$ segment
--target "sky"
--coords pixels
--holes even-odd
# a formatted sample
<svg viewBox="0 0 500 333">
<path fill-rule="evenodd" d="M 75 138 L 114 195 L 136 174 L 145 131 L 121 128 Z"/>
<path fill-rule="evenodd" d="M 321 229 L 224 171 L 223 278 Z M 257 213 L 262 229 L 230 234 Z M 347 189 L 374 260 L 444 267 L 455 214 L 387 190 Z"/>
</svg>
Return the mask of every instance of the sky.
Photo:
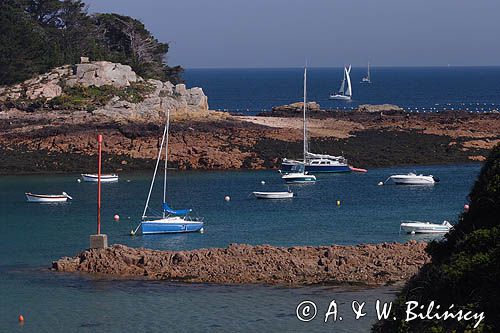
<svg viewBox="0 0 500 333">
<path fill-rule="evenodd" d="M 336 67 L 348 64 L 364 67 L 368 61 L 374 66 L 500 66 L 500 1 L 494 0 L 259 0 L 84 0 L 89 6 L 89 12 L 110 12 L 128 15 L 141 20 L 160 41 L 170 43 L 167 61 L 170 65 L 180 65 L 186 68 L 242 68 L 265 67 L 302 67 L 306 60 L 311 67 Z"/>
</svg>

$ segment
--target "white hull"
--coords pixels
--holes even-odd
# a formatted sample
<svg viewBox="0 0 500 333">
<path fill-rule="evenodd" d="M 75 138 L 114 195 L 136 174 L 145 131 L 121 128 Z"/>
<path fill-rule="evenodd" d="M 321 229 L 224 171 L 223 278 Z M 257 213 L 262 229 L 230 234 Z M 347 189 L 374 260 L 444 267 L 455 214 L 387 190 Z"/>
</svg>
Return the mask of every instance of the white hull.
<svg viewBox="0 0 500 333">
<path fill-rule="evenodd" d="M 444 220 L 443 224 L 435 224 L 427 222 L 405 222 L 401 223 L 400 227 L 402 231 L 412 234 L 415 233 L 438 234 L 443 234 L 449 232 L 452 226 L 449 222 L 445 221 Z"/>
<path fill-rule="evenodd" d="M 338 95 L 339 94 L 335 95 L 330 95 L 329 99 L 334 100 L 339 100 L 348 101 L 352 99 L 351 96 L 342 95 Z"/>
<path fill-rule="evenodd" d="M 256 198 L 263 199 L 282 199 L 291 198 L 293 197 L 293 193 L 291 192 L 253 192 L 253 194 Z"/>
<path fill-rule="evenodd" d="M 119 177 L 115 174 L 103 174 L 105 175 L 101 175 L 101 181 L 102 183 L 107 182 L 117 182 Z M 98 175 L 96 174 L 81 174 L 83 181 L 88 182 L 98 182 Z"/>
<path fill-rule="evenodd" d="M 70 196 L 65 193 L 64 193 L 60 195 L 44 195 L 28 193 L 25 193 L 28 202 L 45 203 L 50 203 L 65 202 L 69 199 L 73 199 Z"/>
<path fill-rule="evenodd" d="M 396 184 L 401 185 L 434 185 L 436 182 L 435 178 L 431 175 L 427 176 L 421 175 L 410 174 L 406 175 L 394 175 L 389 178 Z"/>
<path fill-rule="evenodd" d="M 316 177 L 314 175 L 310 175 L 305 173 L 288 173 L 280 177 L 288 183 L 305 183 L 314 182 L 316 181 Z"/>
</svg>

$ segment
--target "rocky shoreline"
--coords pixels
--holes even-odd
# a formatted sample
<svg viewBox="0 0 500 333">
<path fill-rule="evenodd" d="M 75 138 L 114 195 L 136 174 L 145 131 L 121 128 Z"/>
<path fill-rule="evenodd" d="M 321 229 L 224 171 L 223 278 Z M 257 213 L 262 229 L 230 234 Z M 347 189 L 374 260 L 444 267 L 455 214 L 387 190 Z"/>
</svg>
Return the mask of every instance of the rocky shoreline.
<svg viewBox="0 0 500 333">
<path fill-rule="evenodd" d="M 87 250 L 74 257 L 65 257 L 53 262 L 52 269 L 59 272 L 76 272 L 113 278 L 163 280 L 196 283 L 232 284 L 263 284 L 296 286 L 318 284 L 356 284 L 370 286 L 390 285 L 407 280 L 416 273 L 421 266 L 430 261 L 425 251 L 426 243 L 412 241 L 405 243 L 387 243 L 372 245 L 344 246 L 310 246 L 276 247 L 268 245 L 254 245 L 232 244 L 226 248 L 199 249 L 188 251 L 160 251 L 116 245 L 105 249 L 93 249 Z"/>
<path fill-rule="evenodd" d="M 155 159 L 167 109 L 171 114 L 169 166 L 182 170 L 278 169 L 282 158 L 300 158 L 302 154 L 302 102 L 276 107 L 270 112 L 257 116 L 239 116 L 208 110 L 208 99 L 200 87 L 187 89 L 185 85 L 153 80 L 145 80 L 135 74 L 130 67 L 107 62 L 93 62 L 60 67 L 50 72 L 13 86 L 0 88 L 0 174 L 71 172 L 77 173 L 90 172 L 95 169 L 96 137 L 98 133 L 104 136 L 104 167 L 107 172 L 150 170 Z M 460 163 L 483 161 L 489 150 L 500 141 L 500 112 L 475 113 L 456 111 L 425 113 L 409 113 L 394 105 L 361 105 L 355 111 L 323 110 L 316 102 L 310 102 L 308 117 L 309 144 L 312 152 L 335 155 L 343 154 L 353 166 L 365 168 L 404 165 Z"/>
</svg>

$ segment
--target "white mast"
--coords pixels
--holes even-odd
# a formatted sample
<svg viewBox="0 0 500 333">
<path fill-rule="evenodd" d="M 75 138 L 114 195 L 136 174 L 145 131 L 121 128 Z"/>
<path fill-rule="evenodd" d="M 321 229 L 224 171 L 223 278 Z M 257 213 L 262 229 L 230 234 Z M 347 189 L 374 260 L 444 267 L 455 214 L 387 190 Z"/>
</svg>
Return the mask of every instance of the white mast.
<svg viewBox="0 0 500 333">
<path fill-rule="evenodd" d="M 306 157 L 308 148 L 307 145 L 307 129 L 306 120 L 307 100 L 307 62 L 306 65 L 304 69 L 304 86 L 303 107 L 303 160 L 305 164 L 306 162 Z"/>
<path fill-rule="evenodd" d="M 154 172 L 149 191 L 144 210 L 142 216 L 143 220 L 146 216 L 146 213 L 149 203 L 154 183 L 161 156 L 162 150 L 164 143 L 166 135 L 167 129 L 167 125 L 165 125 L 163 133 L 163 135 L 160 147 L 158 154 L 157 161 L 156 163 Z"/>
<path fill-rule="evenodd" d="M 169 136 L 169 129 L 170 115 L 170 111 L 168 108 L 167 113 L 166 134 L 165 156 L 164 171 L 164 178 L 163 199 L 163 203 L 166 203 L 167 181 L 167 174 L 168 156 Z M 163 217 L 165 217 L 165 212 L 163 209 Z"/>
<path fill-rule="evenodd" d="M 367 76 L 369 83 L 371 81 L 370 74 L 370 62 L 368 62 L 368 65 Z"/>
</svg>

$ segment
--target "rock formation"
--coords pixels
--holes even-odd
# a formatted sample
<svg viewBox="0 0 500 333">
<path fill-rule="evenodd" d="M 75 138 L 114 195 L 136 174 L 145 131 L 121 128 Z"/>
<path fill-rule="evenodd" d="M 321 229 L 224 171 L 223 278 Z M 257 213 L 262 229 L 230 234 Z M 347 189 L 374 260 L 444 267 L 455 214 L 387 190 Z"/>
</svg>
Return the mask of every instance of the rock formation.
<svg viewBox="0 0 500 333">
<path fill-rule="evenodd" d="M 121 245 L 115 245 L 106 249 L 94 249 L 85 251 L 75 257 L 65 257 L 53 263 L 53 269 L 63 272 L 80 272 L 130 278 L 146 278 L 156 280 L 182 281 L 186 282 L 231 284 L 242 283 L 256 283 L 290 285 L 305 285 L 323 283 L 343 284 L 348 283 L 357 283 L 369 285 L 384 285 L 406 280 L 416 273 L 421 266 L 429 261 L 428 256 L 425 251 L 426 244 L 411 241 L 405 244 L 395 243 L 386 243 L 374 245 L 342 246 L 296 246 L 287 248 L 264 245 L 257 246 L 233 244 L 226 248 L 199 249 L 190 251 L 160 251 L 132 248 Z"/>
<path fill-rule="evenodd" d="M 111 87 L 122 93 L 109 97 L 108 102 L 96 108 L 91 112 L 97 115 L 107 116 L 115 120 L 135 120 L 154 121 L 164 117 L 166 111 L 177 112 L 191 112 L 208 111 L 208 99 L 201 88 L 197 87 L 187 89 L 184 84 L 173 85 L 172 83 L 151 79 L 145 80 L 136 74 L 130 66 L 106 61 L 98 61 L 94 62 L 85 62 L 71 66 L 63 66 L 46 73 L 13 86 L 0 88 L 0 103 L 11 103 L 15 105 L 21 102 L 28 104 L 37 101 L 41 105 L 58 97 L 71 97 L 69 88 L 82 87 L 93 87 L 100 88 Z M 133 88 L 141 87 L 140 96 L 136 100 L 130 101 L 126 97 L 128 87 Z M 107 94 L 112 93 L 112 89 L 104 90 Z"/>
</svg>

